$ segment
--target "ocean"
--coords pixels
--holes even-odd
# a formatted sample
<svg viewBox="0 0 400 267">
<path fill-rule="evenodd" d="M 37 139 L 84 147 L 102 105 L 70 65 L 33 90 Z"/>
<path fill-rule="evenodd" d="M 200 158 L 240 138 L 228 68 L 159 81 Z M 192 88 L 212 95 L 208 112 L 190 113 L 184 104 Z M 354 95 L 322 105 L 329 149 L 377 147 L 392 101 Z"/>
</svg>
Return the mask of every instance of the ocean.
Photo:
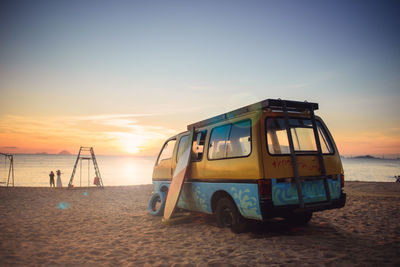
<svg viewBox="0 0 400 267">
<path fill-rule="evenodd" d="M 56 174 L 57 169 L 61 171 L 61 178 L 63 187 L 68 186 L 76 159 L 77 155 L 30 155 L 16 154 L 14 157 L 14 181 L 15 186 L 49 187 L 49 174 L 51 170 Z M 109 156 L 108 156 L 96 155 L 96 158 L 104 186 L 136 185 L 143 184 L 151 184 L 152 171 L 156 157 Z M 73 181 L 74 186 L 93 186 L 93 181 L 95 174 L 92 160 L 82 160 L 82 166 L 78 163 L 75 175 Z M 9 168 L 9 162 L 5 163 L 4 156 L 0 158 L 0 181 L 3 182 L 7 180 Z M 0 185 L 4 186 L 4 182 Z"/>
<path fill-rule="evenodd" d="M 58 170 L 62 171 L 61 179 L 64 187 L 68 185 L 76 159 L 76 155 L 26 155 L 18 154 L 14 156 L 14 182 L 15 186 L 49 187 L 49 175 L 50 171 L 56 172 Z M 123 186 L 128 185 L 151 184 L 152 172 L 156 157 L 114 156 L 106 156 L 98 155 L 96 157 L 104 186 Z M 346 158 L 342 160 L 345 173 L 345 181 L 395 182 L 394 175 L 400 175 L 400 160 L 378 159 L 368 159 Z M 82 167 L 78 164 L 73 184 L 76 186 L 93 186 L 93 179 L 95 175 L 92 161 L 82 160 Z M 4 186 L 8 176 L 9 166 L 9 162 L 5 160 L 5 157 L 0 156 L 0 186 Z"/>
</svg>

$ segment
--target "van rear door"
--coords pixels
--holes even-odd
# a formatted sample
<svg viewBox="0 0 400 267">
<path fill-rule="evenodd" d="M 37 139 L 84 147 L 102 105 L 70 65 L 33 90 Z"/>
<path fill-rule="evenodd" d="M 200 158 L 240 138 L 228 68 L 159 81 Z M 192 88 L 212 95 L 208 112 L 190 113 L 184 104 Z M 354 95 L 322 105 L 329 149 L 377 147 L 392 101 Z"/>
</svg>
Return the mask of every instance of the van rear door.
<svg viewBox="0 0 400 267">
<path fill-rule="evenodd" d="M 295 177 L 285 119 L 281 112 L 270 116 L 266 116 L 264 121 L 265 137 L 265 153 L 264 161 L 265 177 L 272 179 L 272 188 L 273 200 L 275 205 L 284 205 L 299 204 L 298 191 L 294 177 Z M 290 131 L 293 142 L 293 146 L 297 163 L 304 203 L 322 202 L 327 200 L 327 196 L 322 175 L 321 165 L 319 161 L 316 140 L 312 125 L 312 120 L 308 117 L 297 114 L 293 114 L 289 118 Z M 341 162 L 331 136 L 322 121 L 318 117 L 316 124 L 320 142 L 322 155 L 326 169 L 326 175 L 332 179 L 327 179 L 330 190 L 331 198 L 340 198 L 340 179 L 336 179 L 341 172 Z"/>
</svg>

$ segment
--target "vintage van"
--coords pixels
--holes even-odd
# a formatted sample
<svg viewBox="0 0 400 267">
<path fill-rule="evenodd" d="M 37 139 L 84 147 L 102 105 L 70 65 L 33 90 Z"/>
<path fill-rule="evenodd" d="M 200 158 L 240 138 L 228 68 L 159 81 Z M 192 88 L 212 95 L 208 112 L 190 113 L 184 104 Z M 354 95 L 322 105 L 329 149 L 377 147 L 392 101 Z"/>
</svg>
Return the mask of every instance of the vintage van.
<svg viewBox="0 0 400 267">
<path fill-rule="evenodd" d="M 234 233 L 244 231 L 247 219 L 260 220 L 276 217 L 283 217 L 295 224 L 306 224 L 311 218 L 313 212 L 344 207 L 347 195 L 343 192 L 344 175 L 340 156 L 331 134 L 321 118 L 315 116 L 314 111 L 318 109 L 318 103 L 301 102 L 276 99 L 267 99 L 260 102 L 186 126 L 188 130 L 195 129 L 191 160 L 187 177 L 184 183 L 177 206 L 182 209 L 216 215 L 217 222 L 220 227 L 230 227 Z M 165 201 L 173 172 L 182 153 L 185 142 L 188 142 L 189 130 L 170 138 L 165 142 L 159 154 L 154 167 L 152 180 L 155 191 L 149 203 L 150 214 L 162 215 Z"/>
</svg>

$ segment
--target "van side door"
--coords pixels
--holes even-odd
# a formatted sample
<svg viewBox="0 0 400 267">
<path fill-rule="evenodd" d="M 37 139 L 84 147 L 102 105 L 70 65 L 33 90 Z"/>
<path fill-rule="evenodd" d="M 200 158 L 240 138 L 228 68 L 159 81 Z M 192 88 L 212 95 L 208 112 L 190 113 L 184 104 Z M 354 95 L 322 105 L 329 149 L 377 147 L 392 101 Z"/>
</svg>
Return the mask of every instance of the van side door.
<svg viewBox="0 0 400 267">
<path fill-rule="evenodd" d="M 170 180 L 172 179 L 173 171 L 173 157 L 176 144 L 176 139 L 169 139 L 164 145 L 159 155 L 153 171 L 153 179 L 164 180 Z"/>
</svg>

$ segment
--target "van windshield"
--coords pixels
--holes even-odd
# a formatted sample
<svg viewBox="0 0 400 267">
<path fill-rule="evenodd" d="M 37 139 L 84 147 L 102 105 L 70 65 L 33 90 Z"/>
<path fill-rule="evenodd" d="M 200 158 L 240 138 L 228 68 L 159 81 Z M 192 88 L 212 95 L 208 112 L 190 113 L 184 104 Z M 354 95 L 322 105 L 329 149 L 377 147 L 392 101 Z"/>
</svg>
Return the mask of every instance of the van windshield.
<svg viewBox="0 0 400 267">
<path fill-rule="evenodd" d="M 317 148 L 311 121 L 310 119 L 290 118 L 289 121 L 295 151 L 300 152 L 309 153 L 316 152 Z M 268 150 L 270 154 L 290 154 L 290 151 L 288 137 L 286 130 L 284 118 L 266 118 L 266 134 Z M 333 153 L 332 143 L 324 129 L 319 121 L 317 121 L 317 126 L 321 145 L 322 153 L 327 154 Z"/>
</svg>

